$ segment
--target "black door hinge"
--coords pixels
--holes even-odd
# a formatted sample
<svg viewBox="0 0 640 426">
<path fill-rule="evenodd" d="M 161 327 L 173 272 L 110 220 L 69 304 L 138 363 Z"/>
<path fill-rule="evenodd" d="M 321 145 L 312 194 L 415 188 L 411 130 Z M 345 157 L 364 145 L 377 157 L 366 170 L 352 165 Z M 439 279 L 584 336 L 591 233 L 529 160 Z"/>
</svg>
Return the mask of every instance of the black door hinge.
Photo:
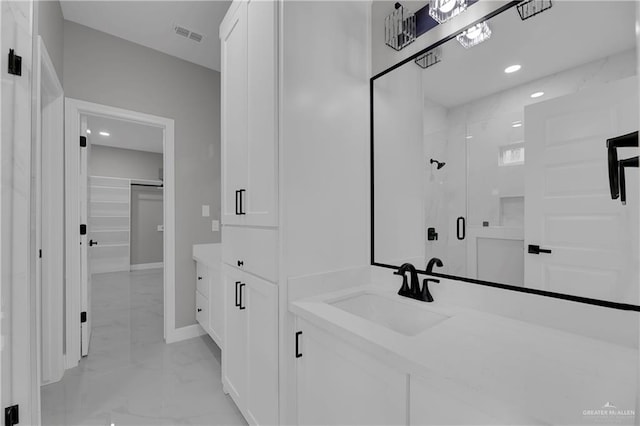
<svg viewBox="0 0 640 426">
<path fill-rule="evenodd" d="M 39 249 L 39 258 L 42 258 L 42 249 Z"/>
<path fill-rule="evenodd" d="M 19 405 L 14 405 L 5 408 L 5 426 L 11 426 L 15 425 L 19 423 Z"/>
<path fill-rule="evenodd" d="M 21 65 L 22 57 L 15 54 L 14 49 L 9 49 L 8 62 L 8 73 L 14 75 L 21 76 Z"/>
<path fill-rule="evenodd" d="M 87 145 L 87 138 L 84 136 L 80 136 L 80 147 L 86 147 Z"/>
<path fill-rule="evenodd" d="M 80 235 L 86 235 L 87 231 L 87 225 L 85 224 L 81 224 L 80 227 Z"/>
<path fill-rule="evenodd" d="M 87 313 L 88 312 L 84 311 L 82 312 L 81 313 L 81 323 L 86 323 L 87 321 Z"/>
</svg>

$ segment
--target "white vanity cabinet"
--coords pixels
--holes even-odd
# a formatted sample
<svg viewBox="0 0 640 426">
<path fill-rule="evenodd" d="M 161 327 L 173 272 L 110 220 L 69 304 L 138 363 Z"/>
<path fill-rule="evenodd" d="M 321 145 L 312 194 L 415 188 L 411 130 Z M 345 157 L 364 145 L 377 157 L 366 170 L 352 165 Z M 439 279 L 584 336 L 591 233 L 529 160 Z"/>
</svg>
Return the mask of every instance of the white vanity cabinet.
<svg viewBox="0 0 640 426">
<path fill-rule="evenodd" d="M 296 339 L 297 424 L 302 425 L 330 425 L 345 424 L 356 425 L 391 424 L 396 425 L 407 424 L 407 375 L 382 363 L 344 341 L 298 317 L 296 323 L 298 332 Z"/>
<path fill-rule="evenodd" d="M 219 256 L 218 260 L 207 263 L 196 260 L 196 320 L 202 327 L 212 338 L 221 349 L 223 347 L 224 317 L 224 290 L 222 281 Z"/>
<path fill-rule="evenodd" d="M 269 425 L 278 424 L 278 319 L 277 286 L 229 265 L 225 265 L 223 274 L 226 297 L 225 302 L 226 317 L 225 332 L 226 339 L 222 362 L 223 385 L 250 424 L 262 424 Z"/>
<path fill-rule="evenodd" d="M 277 15 L 277 1 L 234 1 L 220 27 L 222 58 L 221 62 L 222 90 L 222 223 L 230 225 L 277 226 L 277 220 L 277 66 Z"/>
</svg>

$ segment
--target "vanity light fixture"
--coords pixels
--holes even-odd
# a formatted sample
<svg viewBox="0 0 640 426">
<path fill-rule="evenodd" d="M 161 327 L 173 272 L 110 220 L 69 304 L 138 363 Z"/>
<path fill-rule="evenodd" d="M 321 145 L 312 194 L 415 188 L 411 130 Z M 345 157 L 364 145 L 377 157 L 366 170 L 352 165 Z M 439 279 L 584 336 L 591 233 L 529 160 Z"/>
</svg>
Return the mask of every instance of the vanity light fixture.
<svg viewBox="0 0 640 426">
<path fill-rule="evenodd" d="M 444 23 L 467 9 L 468 4 L 468 0 L 430 0 L 428 5 L 429 9 L 429 15 L 440 24 Z"/>
<path fill-rule="evenodd" d="M 504 72 L 508 74 L 514 73 L 518 71 L 522 68 L 521 65 L 517 64 L 513 64 L 515 65 L 507 66 L 509 67 L 505 68 Z"/>
<path fill-rule="evenodd" d="M 544 92 L 540 91 L 538 92 L 536 92 L 530 95 L 531 98 L 538 98 L 544 95 Z"/>
<path fill-rule="evenodd" d="M 523 125 L 522 121 L 515 121 L 512 123 L 512 127 L 515 128 L 521 127 Z"/>
<path fill-rule="evenodd" d="M 109 133 L 105 131 L 101 131 L 98 133 L 102 136 L 110 136 L 110 133 Z"/>
<path fill-rule="evenodd" d="M 491 35 L 491 31 L 488 25 L 485 21 L 472 26 L 468 28 L 456 37 L 462 46 L 468 49 L 481 43 L 489 39 Z"/>
</svg>

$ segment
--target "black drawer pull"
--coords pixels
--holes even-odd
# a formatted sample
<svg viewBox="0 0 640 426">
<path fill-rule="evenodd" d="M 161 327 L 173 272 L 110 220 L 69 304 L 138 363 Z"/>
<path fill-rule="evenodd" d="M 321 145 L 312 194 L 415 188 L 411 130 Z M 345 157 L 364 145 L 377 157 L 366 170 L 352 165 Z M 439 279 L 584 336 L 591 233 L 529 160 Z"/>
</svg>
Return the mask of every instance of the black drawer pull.
<svg viewBox="0 0 640 426">
<path fill-rule="evenodd" d="M 528 253 L 530 254 L 534 254 L 539 255 L 540 253 L 544 253 L 548 254 L 552 253 L 552 250 L 548 249 L 541 248 L 539 245 L 528 245 Z"/>
<path fill-rule="evenodd" d="M 457 218 L 456 228 L 457 234 L 457 239 L 460 240 L 464 240 L 466 236 L 466 219 L 462 216 Z"/>
<path fill-rule="evenodd" d="M 239 291 L 238 287 L 241 283 L 240 281 L 236 281 L 235 284 L 235 306 L 238 307 L 240 306 L 239 297 L 238 298 Z"/>
<path fill-rule="evenodd" d="M 202 280 L 202 277 L 200 276 L 197 277 L 198 280 Z"/>
<path fill-rule="evenodd" d="M 237 261 L 237 266 L 240 267 L 242 267 L 244 264 L 244 262 L 240 260 Z"/>
<path fill-rule="evenodd" d="M 295 357 L 298 358 L 302 357 L 302 353 L 300 351 L 299 341 L 299 337 L 302 335 L 302 331 L 298 331 L 295 335 Z"/>
<path fill-rule="evenodd" d="M 238 189 L 239 197 L 239 215 L 245 215 L 246 213 L 244 210 L 243 195 L 245 191 L 246 193 L 246 189 L 240 189 L 239 191 Z"/>
<path fill-rule="evenodd" d="M 239 301 L 239 309 L 242 310 L 246 309 L 246 306 L 243 306 L 243 288 L 245 285 L 245 283 L 241 283 L 239 287 L 239 296 L 240 294 Z"/>
</svg>

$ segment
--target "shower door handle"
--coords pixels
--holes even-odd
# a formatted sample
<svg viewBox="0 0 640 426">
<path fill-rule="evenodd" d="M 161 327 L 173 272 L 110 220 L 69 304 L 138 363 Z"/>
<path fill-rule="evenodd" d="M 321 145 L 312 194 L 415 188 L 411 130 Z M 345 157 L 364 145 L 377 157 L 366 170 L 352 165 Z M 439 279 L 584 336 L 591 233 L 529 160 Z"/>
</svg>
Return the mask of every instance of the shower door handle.
<svg viewBox="0 0 640 426">
<path fill-rule="evenodd" d="M 528 253 L 530 254 L 534 254 L 538 255 L 542 253 L 548 254 L 552 254 L 552 250 L 548 249 L 541 248 L 539 245 L 528 245 Z"/>
<path fill-rule="evenodd" d="M 457 235 L 457 239 L 460 240 L 464 240 L 466 236 L 466 219 L 462 216 L 457 218 L 456 227 Z"/>
</svg>

